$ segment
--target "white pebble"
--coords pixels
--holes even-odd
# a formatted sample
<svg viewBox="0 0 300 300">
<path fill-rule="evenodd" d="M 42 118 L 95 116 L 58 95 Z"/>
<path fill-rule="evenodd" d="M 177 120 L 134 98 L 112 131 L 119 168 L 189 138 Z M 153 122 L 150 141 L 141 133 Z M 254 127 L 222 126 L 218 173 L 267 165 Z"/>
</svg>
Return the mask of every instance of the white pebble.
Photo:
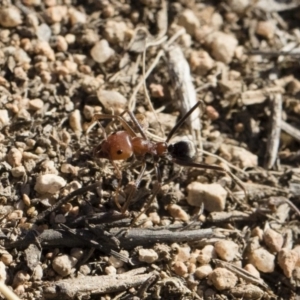
<svg viewBox="0 0 300 300">
<path fill-rule="evenodd" d="M 214 246 L 215 246 L 215 250 L 217 254 L 221 259 L 230 262 L 228 261 L 232 261 L 240 257 L 239 251 L 239 247 L 235 242 L 228 240 L 222 240 L 217 242 L 216 242 Z"/>
<path fill-rule="evenodd" d="M 90 51 L 90 53 L 92 57 L 96 62 L 100 63 L 104 63 L 109 60 L 110 57 L 114 55 L 114 50 L 111 48 L 110 47 L 107 41 L 108 40 L 103 39 L 99 41 L 98 41 Z"/>
<path fill-rule="evenodd" d="M 72 270 L 72 268 L 76 265 L 77 261 L 78 260 L 72 257 L 73 256 L 66 255 L 62 255 L 54 258 L 52 262 L 52 266 L 55 272 L 64 277 L 70 274 Z"/>
<path fill-rule="evenodd" d="M 6 268 L 3 262 L 1 260 L 0 263 L 0 280 L 1 282 L 5 282 L 7 278 L 7 275 Z"/>
<path fill-rule="evenodd" d="M 8 153 L 7 156 L 7 162 L 13 167 L 19 166 L 21 165 L 22 157 L 22 153 L 19 149 L 15 148 L 11 148 Z"/>
<path fill-rule="evenodd" d="M 110 111 L 112 110 L 116 110 L 120 112 L 124 110 L 126 108 L 127 104 L 127 99 L 122 95 L 119 92 L 115 91 L 103 90 L 99 90 L 97 94 L 99 100 L 106 110 Z"/>
<path fill-rule="evenodd" d="M 43 108 L 44 102 L 40 99 L 33 99 L 29 101 L 29 109 L 37 111 Z"/>
<path fill-rule="evenodd" d="M 77 109 L 75 110 L 69 114 L 69 122 L 70 126 L 74 132 L 77 136 L 80 136 L 82 132 L 81 116 L 80 111 Z"/>
<path fill-rule="evenodd" d="M 34 281 L 38 281 L 42 280 L 43 274 L 43 269 L 41 265 L 37 265 L 34 269 L 33 271 L 32 278 Z"/>
<path fill-rule="evenodd" d="M 203 184 L 199 182 L 193 182 L 188 185 L 187 189 L 188 193 L 187 201 L 190 205 L 200 207 L 204 202 L 204 208 L 210 212 L 217 211 L 223 211 L 225 207 L 226 202 L 227 192 L 222 186 L 216 183 L 208 184 Z"/>
<path fill-rule="evenodd" d="M 233 11 L 237 13 L 243 13 L 247 8 L 250 4 L 250 1 L 248 0 L 227 0 L 227 4 L 232 10 Z"/>
<path fill-rule="evenodd" d="M 79 23 L 83 24 L 86 23 L 87 19 L 87 15 L 77 10 L 72 7 L 70 9 L 69 7 L 68 13 L 70 20 L 71 24 L 74 25 Z"/>
<path fill-rule="evenodd" d="M 199 279 L 202 279 L 208 276 L 209 276 L 209 275 L 213 270 L 211 266 L 212 265 L 206 264 L 208 265 L 203 265 L 197 268 L 195 272 L 195 276 Z"/>
<path fill-rule="evenodd" d="M 30 278 L 30 276 L 27 272 L 20 270 L 22 271 L 18 271 L 15 275 L 13 281 L 13 287 L 16 287 L 27 282 Z"/>
<path fill-rule="evenodd" d="M 108 20 L 104 27 L 103 37 L 110 43 L 113 44 L 119 44 L 123 42 L 124 42 L 128 28 L 127 30 L 127 24 L 121 21 Z"/>
<path fill-rule="evenodd" d="M 6 251 L 4 250 L 1 251 L 0 261 L 4 263 L 4 264 L 8 266 L 9 265 L 12 263 L 13 259 L 12 255 Z"/>
<path fill-rule="evenodd" d="M 259 248 L 254 250 L 250 253 L 249 258 L 250 263 L 254 265 L 259 271 L 266 273 L 271 273 L 274 271 L 275 267 L 275 256 L 268 252 L 266 249 L 262 248 Z"/>
<path fill-rule="evenodd" d="M 43 175 L 39 175 L 37 178 L 36 183 L 34 188 L 38 193 L 43 194 L 47 193 L 54 194 L 60 190 L 60 189 L 66 185 L 66 181 L 61 177 L 57 175 L 53 174 L 47 174 Z"/>
<path fill-rule="evenodd" d="M 10 119 L 9 118 L 8 111 L 4 109 L 1 109 L 0 112 L 0 129 L 3 125 L 4 126 L 8 124 L 9 124 Z"/>
<path fill-rule="evenodd" d="M 235 274 L 224 268 L 217 268 L 209 274 L 209 278 L 212 282 L 214 286 L 216 289 L 221 291 L 222 290 L 229 289 L 233 288 L 236 284 L 238 279 Z"/>
<path fill-rule="evenodd" d="M 158 258 L 158 254 L 152 249 L 139 249 L 139 261 L 145 262 L 150 264 L 151 263 L 155 262 Z"/>
</svg>

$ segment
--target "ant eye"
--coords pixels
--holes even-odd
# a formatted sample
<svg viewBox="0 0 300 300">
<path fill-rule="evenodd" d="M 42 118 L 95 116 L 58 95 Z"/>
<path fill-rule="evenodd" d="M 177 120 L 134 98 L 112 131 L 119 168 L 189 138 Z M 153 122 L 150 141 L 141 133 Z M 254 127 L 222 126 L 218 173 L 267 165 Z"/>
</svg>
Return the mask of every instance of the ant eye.
<svg viewBox="0 0 300 300">
<path fill-rule="evenodd" d="M 121 150 L 117 150 L 117 154 L 120 155 L 124 152 Z"/>
</svg>

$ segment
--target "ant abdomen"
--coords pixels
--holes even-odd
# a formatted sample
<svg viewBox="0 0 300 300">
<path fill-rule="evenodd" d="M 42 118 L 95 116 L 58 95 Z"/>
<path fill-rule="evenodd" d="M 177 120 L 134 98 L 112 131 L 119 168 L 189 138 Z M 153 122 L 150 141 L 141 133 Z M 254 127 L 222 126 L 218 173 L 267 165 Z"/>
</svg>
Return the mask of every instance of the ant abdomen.
<svg viewBox="0 0 300 300">
<path fill-rule="evenodd" d="M 186 140 L 182 141 L 181 141 L 174 143 L 168 145 L 168 151 L 171 156 L 175 159 L 179 159 L 183 161 L 189 161 L 193 160 L 196 151 L 195 150 L 194 144 L 190 141 Z"/>
</svg>

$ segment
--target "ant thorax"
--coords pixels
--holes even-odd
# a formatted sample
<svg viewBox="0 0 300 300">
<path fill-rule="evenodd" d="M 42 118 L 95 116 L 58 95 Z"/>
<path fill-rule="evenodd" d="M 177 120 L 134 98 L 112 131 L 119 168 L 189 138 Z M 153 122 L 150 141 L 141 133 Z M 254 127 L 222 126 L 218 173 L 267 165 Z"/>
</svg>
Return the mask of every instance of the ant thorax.
<svg viewBox="0 0 300 300">
<path fill-rule="evenodd" d="M 192 161 L 196 154 L 196 150 L 194 145 L 191 140 L 185 139 L 177 142 L 171 143 L 168 146 L 168 151 L 172 158 L 177 159 L 184 161 Z"/>
</svg>

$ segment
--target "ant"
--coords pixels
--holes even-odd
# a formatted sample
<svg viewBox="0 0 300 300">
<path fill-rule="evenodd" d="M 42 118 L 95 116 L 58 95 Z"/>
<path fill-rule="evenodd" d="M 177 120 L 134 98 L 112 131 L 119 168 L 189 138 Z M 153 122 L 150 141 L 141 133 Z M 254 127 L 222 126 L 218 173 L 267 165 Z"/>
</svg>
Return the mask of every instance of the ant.
<svg viewBox="0 0 300 300">
<path fill-rule="evenodd" d="M 156 188 L 150 200 L 144 209 L 135 220 L 144 212 L 148 209 L 160 189 L 162 180 L 158 166 L 160 159 L 166 159 L 180 166 L 214 170 L 227 174 L 246 192 L 244 187 L 232 173 L 220 166 L 203 163 L 194 162 L 195 148 L 192 142 L 187 140 L 178 141 L 174 143 L 169 142 L 176 132 L 198 107 L 202 102 L 197 102 L 176 124 L 169 133 L 164 142 L 155 142 L 148 139 L 142 127 L 134 115 L 129 110 L 125 110 L 121 115 L 117 115 L 95 114 L 93 118 L 92 125 L 96 121 L 102 119 L 115 119 L 119 120 L 125 130 L 117 131 L 107 136 L 104 132 L 105 138 L 99 145 L 94 148 L 94 157 L 108 159 L 116 169 L 118 179 L 121 179 L 121 173 L 115 163 L 115 161 L 124 160 L 134 157 L 143 164 L 138 177 L 134 183 L 126 198 L 124 205 L 122 207 L 115 196 L 115 202 L 117 206 L 123 214 L 127 211 L 132 197 L 139 186 L 146 169 L 146 157 L 150 155 L 153 159 L 154 166 L 158 183 L 158 188 Z M 123 116 L 127 111 L 133 123 L 139 132 L 140 136 L 136 133 L 124 118 Z M 88 133 L 93 125 L 88 127 L 87 133 Z"/>
</svg>

